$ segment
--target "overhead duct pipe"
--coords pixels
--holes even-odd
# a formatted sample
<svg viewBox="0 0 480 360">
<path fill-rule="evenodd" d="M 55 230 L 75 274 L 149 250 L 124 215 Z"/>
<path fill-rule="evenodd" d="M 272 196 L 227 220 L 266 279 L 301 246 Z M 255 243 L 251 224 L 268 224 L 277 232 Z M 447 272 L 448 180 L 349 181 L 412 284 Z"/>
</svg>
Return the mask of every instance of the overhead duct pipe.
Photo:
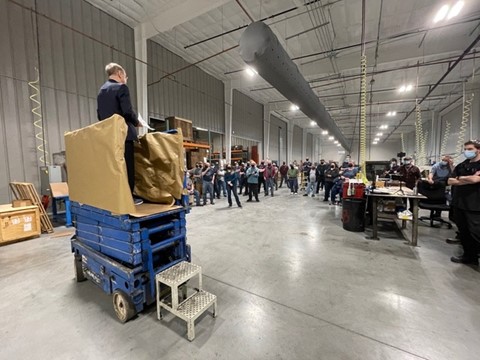
<svg viewBox="0 0 480 360">
<path fill-rule="evenodd" d="M 261 22 L 254 22 L 248 26 L 241 36 L 239 44 L 239 51 L 242 58 L 247 64 L 255 69 L 261 77 L 267 81 L 293 104 L 297 105 L 305 115 L 316 122 L 320 128 L 328 130 L 330 135 L 334 136 L 345 149 L 350 153 L 350 147 L 345 137 L 333 120 L 323 105 L 310 87 L 308 83 L 284 49 L 271 29 L 265 24 Z"/>
</svg>

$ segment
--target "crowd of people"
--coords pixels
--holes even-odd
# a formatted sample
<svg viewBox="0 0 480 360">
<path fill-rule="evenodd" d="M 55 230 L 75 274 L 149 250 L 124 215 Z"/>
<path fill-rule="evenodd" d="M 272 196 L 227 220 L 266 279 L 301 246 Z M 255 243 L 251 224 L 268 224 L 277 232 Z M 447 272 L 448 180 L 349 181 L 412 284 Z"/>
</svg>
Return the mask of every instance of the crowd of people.
<svg viewBox="0 0 480 360">
<path fill-rule="evenodd" d="M 229 206 L 233 206 L 232 195 L 238 207 L 242 207 L 239 198 L 239 194 L 247 197 L 247 202 L 260 202 L 259 195 L 263 190 L 264 196 L 275 196 L 275 192 L 284 185 L 288 188 L 291 195 L 297 195 L 301 189 L 305 196 L 315 197 L 322 190 L 325 202 L 332 204 L 341 204 L 342 196 L 342 187 L 345 180 L 355 178 L 359 168 L 348 157 L 342 166 L 333 161 L 321 160 L 317 163 L 311 163 L 308 158 L 304 161 L 295 161 L 288 165 L 284 161 L 280 167 L 274 162 L 267 160 L 262 160 L 259 165 L 253 160 L 246 162 L 237 162 L 223 166 L 216 162 L 198 162 L 193 169 L 187 170 L 187 188 L 190 194 L 194 196 L 196 206 L 205 206 L 208 201 L 213 205 L 218 198 L 227 197 Z"/>
</svg>

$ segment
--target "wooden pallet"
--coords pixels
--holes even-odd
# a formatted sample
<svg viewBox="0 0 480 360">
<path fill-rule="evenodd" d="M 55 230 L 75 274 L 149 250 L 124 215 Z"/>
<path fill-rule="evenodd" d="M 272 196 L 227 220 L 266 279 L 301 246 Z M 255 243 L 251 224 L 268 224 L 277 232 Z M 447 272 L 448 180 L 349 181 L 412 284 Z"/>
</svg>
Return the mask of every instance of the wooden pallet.
<svg viewBox="0 0 480 360">
<path fill-rule="evenodd" d="M 19 200 L 24 199 L 22 200 L 28 199 L 32 201 L 32 203 L 38 207 L 40 212 L 40 219 L 42 231 L 48 233 L 53 233 L 53 227 L 51 222 L 44 208 L 40 198 L 33 184 L 32 183 L 10 182 L 10 187 L 15 197 Z"/>
</svg>

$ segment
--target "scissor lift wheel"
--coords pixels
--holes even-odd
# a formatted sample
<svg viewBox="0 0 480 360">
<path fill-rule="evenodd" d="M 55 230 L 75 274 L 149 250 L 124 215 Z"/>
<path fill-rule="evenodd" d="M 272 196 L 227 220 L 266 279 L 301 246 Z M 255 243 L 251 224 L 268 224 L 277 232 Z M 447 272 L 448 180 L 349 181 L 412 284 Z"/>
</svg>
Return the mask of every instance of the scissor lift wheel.
<svg viewBox="0 0 480 360">
<path fill-rule="evenodd" d="M 135 308 L 129 297 L 121 290 L 115 290 L 113 294 L 113 305 L 116 315 L 121 322 L 124 323 L 131 319 L 136 313 Z"/>
<path fill-rule="evenodd" d="M 74 264 L 75 278 L 77 282 L 81 282 L 86 280 L 85 274 L 84 274 L 82 266 L 82 262 L 81 259 L 74 256 Z"/>
</svg>

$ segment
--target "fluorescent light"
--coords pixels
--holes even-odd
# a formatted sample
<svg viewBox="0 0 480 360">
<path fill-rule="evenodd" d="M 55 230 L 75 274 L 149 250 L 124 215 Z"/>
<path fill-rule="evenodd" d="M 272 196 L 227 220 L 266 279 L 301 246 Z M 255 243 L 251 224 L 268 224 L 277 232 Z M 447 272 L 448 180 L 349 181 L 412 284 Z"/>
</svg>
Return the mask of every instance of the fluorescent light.
<svg viewBox="0 0 480 360">
<path fill-rule="evenodd" d="M 396 114 L 396 111 L 392 111 L 391 114 L 391 116 L 396 116 L 397 112 Z"/>
<path fill-rule="evenodd" d="M 464 5 L 464 1 L 457 1 L 457 2 L 452 8 L 448 14 L 447 19 L 448 20 L 458 15 L 463 7 Z"/>
<path fill-rule="evenodd" d="M 299 110 L 299 107 L 297 105 L 293 104 L 290 106 L 290 110 L 294 111 Z"/>
<path fill-rule="evenodd" d="M 377 142 L 381 139 L 377 137 L 373 140 L 376 142 Z"/>
<path fill-rule="evenodd" d="M 388 128 L 388 125 L 381 125 L 380 128 L 381 129 L 383 130 Z"/>
<path fill-rule="evenodd" d="M 339 144 L 338 142 L 337 147 L 341 146 L 340 142 Z"/>
<path fill-rule="evenodd" d="M 336 139 L 334 142 L 334 144 L 338 144 L 339 143 Z"/>
<path fill-rule="evenodd" d="M 328 140 L 329 139 L 330 140 L 334 140 L 334 137 L 333 136 L 329 136 Z"/>
<path fill-rule="evenodd" d="M 379 142 L 375 141 L 371 143 L 374 145 L 377 145 L 378 143 Z"/>
<path fill-rule="evenodd" d="M 245 70 L 247 74 L 251 77 L 256 76 L 254 75 L 258 74 L 257 71 L 256 71 L 252 68 L 251 67 L 247 67 Z"/>
<path fill-rule="evenodd" d="M 450 7 L 449 5 L 445 4 L 439 10 L 434 18 L 433 22 L 436 23 L 445 19 L 445 17 L 446 17 Z M 461 7 L 460 8 L 458 11 L 460 11 Z"/>
<path fill-rule="evenodd" d="M 311 122 L 311 126 L 315 126 L 316 124 L 316 122 L 312 120 Z"/>
<path fill-rule="evenodd" d="M 412 90 L 413 89 L 413 85 L 409 84 L 407 85 L 403 85 L 399 88 L 399 92 L 408 92 Z"/>
<path fill-rule="evenodd" d="M 381 133 L 377 133 L 376 136 L 378 137 L 383 136 L 383 133 L 379 132 Z"/>
<path fill-rule="evenodd" d="M 327 130 L 323 130 L 325 131 L 322 131 L 322 135 L 328 135 L 328 131 Z"/>
</svg>

